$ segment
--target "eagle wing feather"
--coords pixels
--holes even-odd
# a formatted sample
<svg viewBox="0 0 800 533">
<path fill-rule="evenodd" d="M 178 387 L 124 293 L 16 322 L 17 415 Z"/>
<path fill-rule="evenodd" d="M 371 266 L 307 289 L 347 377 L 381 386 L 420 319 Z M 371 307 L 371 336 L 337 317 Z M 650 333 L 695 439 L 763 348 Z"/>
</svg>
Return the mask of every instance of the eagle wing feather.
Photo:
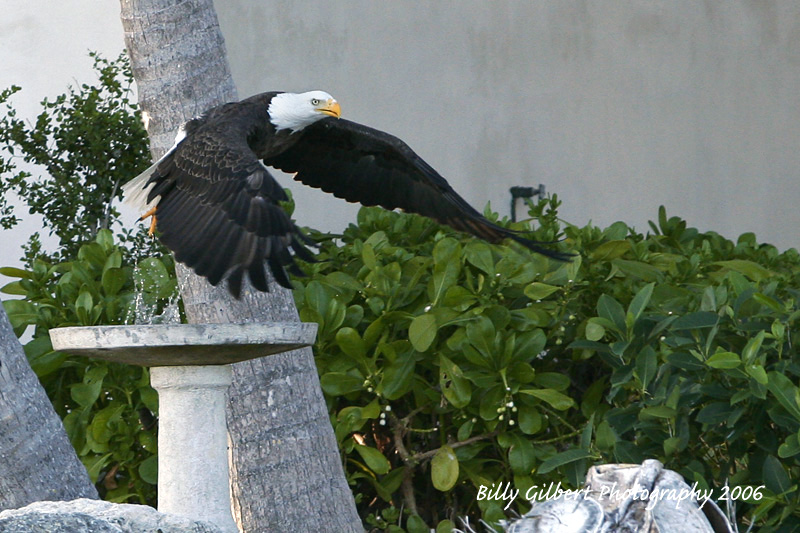
<svg viewBox="0 0 800 533">
<path fill-rule="evenodd" d="M 291 287 L 285 268 L 293 268 L 292 250 L 306 260 L 312 257 L 299 241 L 305 239 L 278 202 L 288 199 L 284 191 L 259 160 L 247 142 L 247 128 L 221 121 L 214 121 L 194 127 L 194 131 L 175 148 L 174 153 L 159 165 L 147 184 L 154 184 L 147 200 L 160 196 L 157 212 L 157 225 L 161 239 L 175 254 L 177 260 L 182 262 L 215 285 L 227 277 L 229 291 L 238 298 L 245 271 L 257 290 L 267 290 L 265 263 L 269 264 L 277 281 L 284 286 Z"/>
<path fill-rule="evenodd" d="M 296 175 L 294 179 L 312 187 L 319 188 L 347 201 L 393 209 L 398 208 L 434 219 L 439 222 L 494 243 L 509 237 L 537 253 L 559 260 L 567 260 L 571 255 L 541 247 L 539 242 L 523 238 L 516 232 L 492 223 L 457 194 L 447 181 L 405 143 L 392 135 L 344 119 L 326 118 L 305 128 L 299 140 L 285 152 L 264 159 L 265 164 Z"/>
</svg>

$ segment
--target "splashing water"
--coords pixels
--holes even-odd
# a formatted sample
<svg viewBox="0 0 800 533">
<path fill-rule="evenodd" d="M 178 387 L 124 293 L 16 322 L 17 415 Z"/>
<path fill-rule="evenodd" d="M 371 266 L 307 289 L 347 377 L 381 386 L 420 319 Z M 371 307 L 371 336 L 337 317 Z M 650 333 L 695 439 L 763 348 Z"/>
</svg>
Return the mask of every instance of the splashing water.
<svg viewBox="0 0 800 533">
<path fill-rule="evenodd" d="M 143 288 L 144 284 L 137 280 L 135 283 L 136 289 L 133 304 L 129 309 L 125 322 L 126 325 L 177 324 L 181 324 L 181 318 L 179 305 L 180 295 L 177 290 L 170 296 L 161 313 L 158 312 L 158 302 L 148 302 Z M 138 265 L 134 271 L 135 280 L 137 277 L 137 272 L 139 269 Z"/>
<path fill-rule="evenodd" d="M 132 251 L 134 260 L 136 264 L 133 273 L 135 291 L 133 301 L 128 310 L 125 321 L 125 325 L 173 324 L 181 324 L 181 317 L 179 305 L 180 299 L 177 283 L 172 279 L 161 261 L 157 257 L 159 253 L 154 240 L 148 239 L 141 243 L 135 243 Z M 156 294 L 162 294 L 171 287 L 168 298 L 163 297 L 159 298 Z"/>
</svg>

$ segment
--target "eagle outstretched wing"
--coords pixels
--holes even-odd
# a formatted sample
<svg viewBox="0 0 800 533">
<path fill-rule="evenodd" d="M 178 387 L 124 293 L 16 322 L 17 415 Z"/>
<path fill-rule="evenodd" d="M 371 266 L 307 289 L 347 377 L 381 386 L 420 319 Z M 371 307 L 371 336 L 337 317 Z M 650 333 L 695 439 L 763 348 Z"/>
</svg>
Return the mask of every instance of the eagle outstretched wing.
<svg viewBox="0 0 800 533">
<path fill-rule="evenodd" d="M 195 128 L 156 168 L 148 182 L 153 185 L 148 195 L 148 202 L 161 195 L 157 208 L 157 226 L 162 242 L 174 252 L 176 258 L 215 285 L 227 277 L 230 292 L 238 298 L 244 273 L 247 272 L 255 288 L 267 292 L 268 285 L 264 267 L 268 264 L 277 282 L 288 288 L 292 288 L 284 269 L 299 271 L 293 261 L 291 251 L 303 260 L 314 261 L 313 257 L 300 241 L 310 242 L 300 231 L 278 203 L 287 199 L 285 192 L 261 163 L 247 142 L 247 135 L 241 128 L 224 122 L 211 121 Z"/>
<path fill-rule="evenodd" d="M 367 206 L 378 205 L 388 209 L 398 208 L 425 216 L 493 243 L 509 238 L 540 254 L 559 260 L 568 260 L 571 255 L 541 247 L 540 243 L 523 238 L 516 232 L 492 223 L 454 191 L 447 181 L 400 139 L 386 133 L 343 119 L 325 118 L 305 128 L 298 141 L 286 151 L 263 160 L 265 164 L 296 175 L 295 179 L 309 186 L 318 188 L 351 202 L 357 202 Z"/>
</svg>

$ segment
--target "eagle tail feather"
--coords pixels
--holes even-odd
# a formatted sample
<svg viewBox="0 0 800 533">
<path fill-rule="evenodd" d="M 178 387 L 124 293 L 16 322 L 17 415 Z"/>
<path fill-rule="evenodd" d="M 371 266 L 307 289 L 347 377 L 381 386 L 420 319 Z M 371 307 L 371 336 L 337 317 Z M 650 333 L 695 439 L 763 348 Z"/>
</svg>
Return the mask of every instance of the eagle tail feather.
<svg viewBox="0 0 800 533">
<path fill-rule="evenodd" d="M 142 212 L 148 211 L 158 203 L 157 199 L 149 202 L 147 200 L 150 191 L 155 184 L 148 184 L 149 179 L 155 172 L 161 160 L 159 160 L 144 171 L 134 178 L 123 184 L 121 188 L 123 192 L 124 202 L 125 203 Z"/>
</svg>

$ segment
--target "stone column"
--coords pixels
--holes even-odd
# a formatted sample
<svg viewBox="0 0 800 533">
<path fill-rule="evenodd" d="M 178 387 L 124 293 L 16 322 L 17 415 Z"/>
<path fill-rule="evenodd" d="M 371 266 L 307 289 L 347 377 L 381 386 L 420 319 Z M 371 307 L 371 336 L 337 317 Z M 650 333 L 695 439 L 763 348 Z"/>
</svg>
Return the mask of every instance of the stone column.
<svg viewBox="0 0 800 533">
<path fill-rule="evenodd" d="M 229 484 L 227 427 L 225 421 L 225 393 L 231 383 L 231 365 L 154 367 L 150 370 L 151 384 L 159 394 L 158 457 L 158 511 L 213 522 L 227 532 L 236 533 L 238 529 L 232 517 Z"/>
</svg>

